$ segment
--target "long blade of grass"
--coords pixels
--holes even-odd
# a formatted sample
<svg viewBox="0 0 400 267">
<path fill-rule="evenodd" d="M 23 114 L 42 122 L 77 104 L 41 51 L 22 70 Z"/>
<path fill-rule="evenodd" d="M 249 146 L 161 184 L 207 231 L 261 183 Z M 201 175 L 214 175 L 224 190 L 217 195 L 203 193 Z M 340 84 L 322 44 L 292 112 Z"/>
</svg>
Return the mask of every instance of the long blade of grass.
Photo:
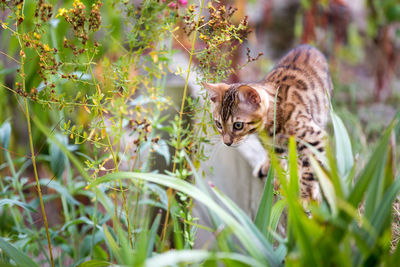
<svg viewBox="0 0 400 267">
<path fill-rule="evenodd" d="M 157 214 L 157 215 L 150 230 L 148 242 L 147 253 L 147 257 L 151 257 L 153 250 L 154 245 L 157 233 L 157 231 L 159 227 L 161 219 L 161 214 Z"/>
<path fill-rule="evenodd" d="M 273 241 L 273 237 L 272 232 L 273 234 L 276 230 L 281 216 L 284 209 L 287 205 L 287 203 L 285 200 L 281 199 L 282 200 L 279 200 L 274 204 L 272 208 L 269 222 L 267 239 L 270 243 L 271 242 Z"/>
<path fill-rule="evenodd" d="M 108 174 L 94 181 L 86 187 L 88 188 L 92 188 L 100 184 L 110 182 L 119 179 L 146 180 L 145 181 L 156 183 L 182 192 L 199 201 L 217 214 L 230 228 L 250 254 L 256 259 L 264 263 L 266 258 L 268 259 L 270 266 L 277 266 L 279 262 L 276 257 L 268 258 L 260 248 L 254 244 L 254 240 L 249 235 L 243 226 L 206 194 L 199 189 L 183 180 L 171 176 L 149 173 L 120 172 L 118 173 L 114 173 Z"/>
<path fill-rule="evenodd" d="M 332 212 L 333 216 L 337 216 L 338 210 L 336 202 L 336 193 L 333 185 L 328 175 L 322 168 L 315 158 L 315 157 L 311 155 L 310 158 L 311 166 L 312 166 L 317 177 L 318 177 L 321 188 L 326 198 Z"/>
<path fill-rule="evenodd" d="M 296 142 L 293 136 L 292 135 L 289 139 L 289 159 L 288 163 L 289 171 L 289 175 L 290 179 L 289 180 L 288 193 L 293 199 L 293 197 L 297 198 L 299 195 L 299 179 L 297 161 L 298 157 L 297 156 L 296 146 Z"/>
<path fill-rule="evenodd" d="M 109 262 L 105 261 L 97 260 L 91 260 L 84 262 L 78 265 L 77 267 L 101 267 L 112 266 L 113 264 Z"/>
<path fill-rule="evenodd" d="M 2 238 L 0 236 L 0 246 L 1 250 L 17 264 L 22 267 L 39 267 L 39 265 L 34 262 L 31 258 L 16 248 L 8 242 Z"/>
<path fill-rule="evenodd" d="M 267 237 L 268 235 L 268 227 L 270 224 L 270 220 L 273 203 L 273 186 L 274 172 L 272 168 L 270 168 L 268 172 L 268 173 L 264 187 L 263 193 L 257 212 L 254 223 L 261 232 Z"/>
</svg>

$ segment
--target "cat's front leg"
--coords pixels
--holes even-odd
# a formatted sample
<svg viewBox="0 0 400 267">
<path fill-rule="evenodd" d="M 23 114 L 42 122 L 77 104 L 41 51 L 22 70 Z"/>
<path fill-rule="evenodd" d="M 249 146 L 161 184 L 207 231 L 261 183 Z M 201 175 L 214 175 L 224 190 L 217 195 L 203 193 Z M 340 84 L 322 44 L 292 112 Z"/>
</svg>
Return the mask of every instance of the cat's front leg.
<svg viewBox="0 0 400 267">
<path fill-rule="evenodd" d="M 253 169 L 253 176 L 262 179 L 266 177 L 267 177 L 270 166 L 270 160 L 267 158 L 264 162 L 260 163 L 257 167 Z"/>
<path fill-rule="evenodd" d="M 253 176 L 262 178 L 267 176 L 269 167 L 269 160 L 265 149 L 258 138 L 257 134 L 251 134 L 238 148 L 238 149 L 242 155 L 253 169 Z M 261 172 L 262 176 L 258 176 Z"/>
</svg>

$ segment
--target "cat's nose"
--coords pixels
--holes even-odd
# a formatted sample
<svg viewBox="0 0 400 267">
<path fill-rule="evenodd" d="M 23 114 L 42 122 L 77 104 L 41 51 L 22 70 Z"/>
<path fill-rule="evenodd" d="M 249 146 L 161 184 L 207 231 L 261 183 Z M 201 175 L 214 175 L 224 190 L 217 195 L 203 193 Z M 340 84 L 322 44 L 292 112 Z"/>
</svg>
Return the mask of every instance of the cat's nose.
<svg viewBox="0 0 400 267">
<path fill-rule="evenodd" d="M 233 142 L 232 138 L 228 135 L 224 135 L 223 137 L 223 141 L 225 145 L 230 146 Z"/>
<path fill-rule="evenodd" d="M 230 142 L 224 142 L 225 145 L 230 146 L 231 146 L 232 142 L 233 141 L 228 141 Z"/>
</svg>

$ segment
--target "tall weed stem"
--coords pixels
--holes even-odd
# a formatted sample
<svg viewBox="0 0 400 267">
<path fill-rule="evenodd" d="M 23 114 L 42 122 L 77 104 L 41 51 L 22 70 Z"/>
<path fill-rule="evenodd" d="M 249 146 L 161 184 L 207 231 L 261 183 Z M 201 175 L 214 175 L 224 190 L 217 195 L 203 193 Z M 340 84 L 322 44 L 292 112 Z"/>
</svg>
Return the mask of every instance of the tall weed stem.
<svg viewBox="0 0 400 267">
<path fill-rule="evenodd" d="M 29 140 L 30 146 L 32 163 L 34 170 L 34 174 L 36 182 L 38 194 L 40 200 L 40 204 L 44 221 L 47 239 L 49 247 L 49 251 L 51 266 L 54 267 L 54 262 L 51 243 L 50 236 L 48 228 L 48 223 L 41 191 L 37 170 L 35 153 L 33 143 L 32 133 L 28 103 L 26 96 L 24 99 L 25 110 L 25 114 L 27 123 Z M 20 69 L 20 74 L 22 81 L 22 86 L 23 92 L 26 92 L 25 76 L 24 69 L 24 64 L 25 56 L 24 45 L 20 37 L 23 33 L 23 23 L 21 23 L 21 33 L 17 35 L 18 41 L 21 47 L 20 54 L 20 59 L 21 57 L 20 64 L 21 68 Z M 24 10 L 25 2 L 23 2 L 22 10 L 21 15 L 22 21 L 24 18 Z"/>
<path fill-rule="evenodd" d="M 204 3 L 204 0 L 202 0 L 201 3 L 194 33 L 189 60 L 189 64 L 186 77 L 184 89 L 182 97 L 181 106 L 179 114 L 178 126 L 177 131 L 177 139 L 175 147 L 175 151 L 174 158 L 176 158 L 178 154 L 178 150 L 180 149 L 181 129 L 182 125 L 183 111 L 185 106 L 185 102 L 187 94 L 188 83 L 189 79 L 192 60 L 194 52 L 197 33 Z M 169 219 L 169 215 L 171 206 L 171 202 L 175 194 L 175 193 L 170 187 L 167 192 L 168 196 L 168 204 L 167 211 L 163 227 L 163 229 L 160 241 L 162 245 L 165 238 L 168 223 Z M 175 173 L 176 169 L 176 161 L 173 162 L 173 168 L 172 172 Z"/>
</svg>

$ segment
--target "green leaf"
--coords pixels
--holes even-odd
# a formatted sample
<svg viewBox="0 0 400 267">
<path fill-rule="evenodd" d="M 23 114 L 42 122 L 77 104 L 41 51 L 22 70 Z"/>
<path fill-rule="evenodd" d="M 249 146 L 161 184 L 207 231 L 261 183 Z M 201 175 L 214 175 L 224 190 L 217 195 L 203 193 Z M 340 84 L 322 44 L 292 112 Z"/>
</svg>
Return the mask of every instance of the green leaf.
<svg viewBox="0 0 400 267">
<path fill-rule="evenodd" d="M 313 168 L 315 173 L 319 180 L 320 185 L 323 192 L 331 209 L 333 216 L 337 216 L 338 210 L 336 200 L 336 193 L 333 185 L 328 175 L 322 168 L 314 156 L 311 155 L 310 158 L 311 165 Z"/>
<path fill-rule="evenodd" d="M 19 68 L 15 67 L 11 67 L 13 68 L 4 68 L 4 69 L 0 71 L 0 76 L 3 75 L 7 75 L 11 73 L 13 73 Z"/>
<path fill-rule="evenodd" d="M 340 117 L 335 114 L 333 110 L 331 110 L 331 116 L 334 130 L 335 140 L 336 155 L 337 163 L 340 175 L 344 179 L 347 175 L 351 169 L 354 163 L 353 153 L 349 136 L 347 131 Z"/>
<path fill-rule="evenodd" d="M 161 219 L 161 215 L 159 212 L 156 217 L 150 230 L 150 232 L 148 238 L 149 238 L 148 242 L 147 257 L 151 257 L 154 245 L 156 239 L 157 231 L 159 227 Z"/>
<path fill-rule="evenodd" d="M 60 178 L 64 171 L 67 160 L 67 158 L 60 148 L 55 142 L 51 141 L 50 142 L 49 150 L 50 160 L 50 166 L 52 171 L 56 176 L 56 177 Z M 66 147 L 68 146 L 68 141 L 67 136 L 60 134 L 56 134 L 54 138 L 56 138 L 59 142 L 61 144 Z"/>
<path fill-rule="evenodd" d="M 47 187 L 51 188 L 58 192 L 61 196 L 64 196 L 70 203 L 71 204 L 76 205 L 80 205 L 80 203 L 76 200 L 73 197 L 68 191 L 65 187 L 55 180 L 45 179 L 40 179 L 40 184 Z"/>
<path fill-rule="evenodd" d="M 84 262 L 78 265 L 78 267 L 98 267 L 109 266 L 114 265 L 111 263 L 106 261 L 96 260 L 91 260 Z"/>
<path fill-rule="evenodd" d="M 16 200 L 8 199 L 1 199 L 0 202 L 0 207 L 1 207 L 5 205 L 16 205 L 23 208 L 28 211 L 33 212 L 38 212 L 30 205 Z"/>
<path fill-rule="evenodd" d="M 254 223 L 261 232 L 262 233 L 267 237 L 268 235 L 268 227 L 270 224 L 270 220 L 271 212 L 273 204 L 273 186 L 274 172 L 272 167 L 270 167 L 266 180 L 264 187 L 263 193 L 257 212 Z"/>
<path fill-rule="evenodd" d="M 119 262 L 122 262 L 123 258 L 122 252 L 121 249 L 114 239 L 110 232 L 109 231 L 106 225 L 103 225 L 103 230 L 108 244 L 112 251 L 114 256 L 116 257 Z"/>
<path fill-rule="evenodd" d="M 10 121 L 6 121 L 1 125 L 0 130 L 0 141 L 1 147 L 5 149 L 6 150 L 8 150 L 9 146 L 10 137 L 11 135 L 11 126 L 9 122 Z M 7 151 L 3 151 L 6 152 L 8 152 Z"/>
<path fill-rule="evenodd" d="M 22 267 L 35 267 L 35 266 L 39 267 L 39 265 L 34 262 L 30 257 L 16 248 L 8 242 L 2 238 L 0 236 L 0 246 L 1 250 L 17 264 Z"/>
<path fill-rule="evenodd" d="M 298 159 L 297 155 L 296 146 L 296 142 L 293 136 L 290 136 L 289 141 L 289 148 L 288 146 L 289 154 L 289 160 L 288 162 L 290 182 L 288 188 L 288 194 L 292 197 L 299 196 L 299 185 L 298 166 L 297 159 Z"/>
<path fill-rule="evenodd" d="M 170 157 L 169 147 L 165 140 L 159 140 L 157 145 L 156 143 L 154 146 L 156 153 L 164 157 L 166 164 L 169 165 L 170 161 Z"/>
<path fill-rule="evenodd" d="M 280 218 L 284 209 L 287 205 L 286 201 L 282 199 L 279 199 L 273 206 L 271 212 L 271 216 L 269 224 L 269 234 L 268 237 L 267 236 L 269 242 L 272 242 L 272 238 L 273 236 L 270 232 L 273 231 L 273 233 L 276 231 L 279 221 Z"/>
</svg>

